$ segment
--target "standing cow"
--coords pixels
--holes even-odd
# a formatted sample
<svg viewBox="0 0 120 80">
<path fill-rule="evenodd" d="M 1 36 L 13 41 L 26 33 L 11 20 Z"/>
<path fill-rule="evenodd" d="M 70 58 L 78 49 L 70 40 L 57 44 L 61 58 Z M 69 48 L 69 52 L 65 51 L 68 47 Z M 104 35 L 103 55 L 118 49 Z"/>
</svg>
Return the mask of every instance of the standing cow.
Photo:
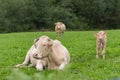
<svg viewBox="0 0 120 80">
<path fill-rule="evenodd" d="M 102 49 L 102 53 L 103 59 L 105 59 L 105 55 L 106 47 L 107 37 L 107 33 L 104 31 L 100 31 L 97 33 L 95 33 L 96 39 L 96 58 L 99 58 L 100 49 Z"/>
<path fill-rule="evenodd" d="M 64 33 L 64 32 L 66 29 L 66 27 L 64 23 L 60 22 L 56 22 L 55 25 L 56 38 L 59 37 L 63 37 Z"/>
</svg>

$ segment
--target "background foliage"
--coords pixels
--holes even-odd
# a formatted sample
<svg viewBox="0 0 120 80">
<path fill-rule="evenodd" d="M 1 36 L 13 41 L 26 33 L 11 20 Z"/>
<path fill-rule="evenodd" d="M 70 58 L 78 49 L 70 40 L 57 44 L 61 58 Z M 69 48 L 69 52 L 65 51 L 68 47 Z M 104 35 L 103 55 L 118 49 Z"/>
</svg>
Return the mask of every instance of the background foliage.
<svg viewBox="0 0 120 80">
<path fill-rule="evenodd" d="M 8 32 L 27 31 L 46 30 L 54 30 L 54 23 L 57 21 L 61 21 L 65 23 L 69 31 L 70 30 L 80 30 L 99 29 L 115 29 L 120 28 L 120 0 L 0 0 L 0 32 Z"/>
</svg>

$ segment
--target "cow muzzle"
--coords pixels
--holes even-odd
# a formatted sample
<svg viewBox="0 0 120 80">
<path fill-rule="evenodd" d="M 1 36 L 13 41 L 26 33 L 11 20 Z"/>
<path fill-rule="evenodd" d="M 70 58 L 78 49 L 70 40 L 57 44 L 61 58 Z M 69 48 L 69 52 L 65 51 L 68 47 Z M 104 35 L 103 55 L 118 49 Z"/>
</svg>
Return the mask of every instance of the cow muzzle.
<svg viewBox="0 0 120 80">
<path fill-rule="evenodd" d="M 36 53 L 34 53 L 33 56 L 33 58 L 38 59 L 42 59 L 42 56 Z"/>
</svg>

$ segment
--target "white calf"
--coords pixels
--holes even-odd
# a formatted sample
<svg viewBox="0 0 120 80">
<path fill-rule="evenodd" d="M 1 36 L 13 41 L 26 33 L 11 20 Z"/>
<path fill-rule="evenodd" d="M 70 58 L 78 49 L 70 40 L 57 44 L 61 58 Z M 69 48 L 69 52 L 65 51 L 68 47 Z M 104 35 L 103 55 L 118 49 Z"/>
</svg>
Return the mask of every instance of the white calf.
<svg viewBox="0 0 120 80">
<path fill-rule="evenodd" d="M 102 51 L 103 59 L 105 59 L 105 53 L 106 47 L 107 37 L 107 33 L 103 31 L 99 31 L 99 32 L 95 34 L 96 38 L 96 58 L 99 58 L 100 49 L 102 48 Z"/>
</svg>

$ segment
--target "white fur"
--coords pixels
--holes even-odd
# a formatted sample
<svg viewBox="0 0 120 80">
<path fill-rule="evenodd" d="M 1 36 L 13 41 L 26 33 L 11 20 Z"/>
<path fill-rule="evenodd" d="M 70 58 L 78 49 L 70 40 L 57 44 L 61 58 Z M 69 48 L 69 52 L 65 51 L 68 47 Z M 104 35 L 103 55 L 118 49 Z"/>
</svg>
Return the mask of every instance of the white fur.
<svg viewBox="0 0 120 80">
<path fill-rule="evenodd" d="M 16 65 L 15 67 L 21 67 L 26 66 L 30 63 L 32 64 L 29 66 L 35 66 L 37 70 L 43 70 L 43 65 L 41 61 L 41 60 L 33 58 L 33 54 L 36 53 L 37 50 L 34 45 L 29 49 L 29 50 L 26 55 L 24 62 L 21 64 Z M 40 57 L 40 56 L 39 55 L 39 57 Z"/>
<path fill-rule="evenodd" d="M 68 64 L 70 60 L 70 56 L 68 51 L 67 48 L 66 48 L 62 45 L 60 41 L 57 40 L 53 40 L 51 39 L 47 36 L 42 36 L 40 39 L 40 43 L 37 45 L 40 45 L 36 47 L 39 48 L 36 50 L 40 49 L 39 50 L 37 53 L 43 56 L 43 58 L 46 57 L 47 59 L 48 70 L 49 69 L 60 69 L 58 70 L 65 69 L 63 68 L 67 65 L 65 64 Z M 43 46 L 43 44 L 45 45 L 47 46 Z M 52 46 L 49 46 L 50 45 Z"/>
<path fill-rule="evenodd" d="M 35 43 L 29 50 L 26 55 L 26 57 L 23 63 L 21 64 L 16 65 L 16 67 L 27 66 L 25 65 L 29 64 L 29 62 L 33 65 L 31 66 L 35 66 L 37 70 L 41 71 L 42 69 L 43 71 L 43 67 L 46 66 L 49 68 L 47 69 L 57 69 L 61 70 L 64 69 L 65 66 L 69 63 L 70 59 L 70 55 L 67 49 L 68 48 L 66 48 L 62 45 L 60 41 L 56 40 L 53 40 L 51 39 L 47 36 L 41 36 L 38 40 L 37 38 L 37 42 L 36 40 Z"/>
</svg>

